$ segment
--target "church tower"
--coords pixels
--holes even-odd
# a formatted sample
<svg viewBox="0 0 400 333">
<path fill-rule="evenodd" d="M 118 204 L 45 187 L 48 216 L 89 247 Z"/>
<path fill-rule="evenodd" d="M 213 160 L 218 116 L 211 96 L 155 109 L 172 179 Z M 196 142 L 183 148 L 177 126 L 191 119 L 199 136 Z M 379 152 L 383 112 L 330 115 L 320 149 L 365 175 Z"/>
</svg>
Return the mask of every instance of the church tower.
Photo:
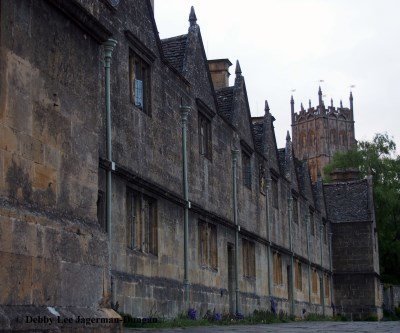
<svg viewBox="0 0 400 333">
<path fill-rule="evenodd" d="M 312 180 L 315 183 L 319 174 L 323 175 L 323 169 L 331 160 L 335 152 L 340 151 L 348 151 L 356 146 L 354 127 L 353 100 L 352 92 L 350 92 L 350 108 L 344 108 L 341 100 L 338 108 L 333 106 L 333 100 L 331 99 L 330 106 L 325 107 L 321 87 L 319 87 L 318 94 L 318 106 L 312 107 L 310 99 L 307 110 L 301 103 L 300 111 L 295 113 L 295 108 L 293 96 L 290 101 L 293 145 L 296 157 L 301 160 L 307 160 L 309 167 Z"/>
</svg>

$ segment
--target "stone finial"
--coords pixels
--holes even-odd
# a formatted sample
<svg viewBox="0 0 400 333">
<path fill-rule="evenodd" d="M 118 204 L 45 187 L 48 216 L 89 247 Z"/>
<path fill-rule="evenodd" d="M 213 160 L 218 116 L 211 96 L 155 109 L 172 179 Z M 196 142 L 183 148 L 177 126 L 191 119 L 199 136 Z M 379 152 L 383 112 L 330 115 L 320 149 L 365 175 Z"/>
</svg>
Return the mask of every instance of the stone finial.
<svg viewBox="0 0 400 333">
<path fill-rule="evenodd" d="M 236 76 L 240 76 L 242 73 L 242 71 L 240 65 L 239 60 L 237 60 L 236 65 L 236 67 L 235 72 Z"/>
<path fill-rule="evenodd" d="M 304 111 L 305 110 L 302 102 L 301 104 L 301 111 Z"/>
<path fill-rule="evenodd" d="M 291 139 L 290 135 L 289 130 L 287 132 L 286 141 L 290 141 Z"/>
<path fill-rule="evenodd" d="M 311 103 L 311 99 L 309 99 L 309 106 L 310 110 L 312 107 Z"/>
<path fill-rule="evenodd" d="M 319 104 L 322 108 L 323 105 L 322 94 L 321 86 L 319 86 L 318 94 L 319 96 Z"/>
<path fill-rule="evenodd" d="M 265 109 L 263 109 L 267 112 L 271 111 L 270 110 L 269 105 L 267 100 L 265 100 Z"/>
<path fill-rule="evenodd" d="M 193 26 L 197 24 L 197 19 L 194 8 L 192 5 L 189 17 L 190 26 Z"/>
<path fill-rule="evenodd" d="M 294 99 L 292 94 L 291 97 L 290 103 L 293 104 L 294 104 Z"/>
<path fill-rule="evenodd" d="M 340 102 L 340 108 L 343 108 L 343 104 L 341 99 Z"/>
<path fill-rule="evenodd" d="M 350 98 L 349 96 L 350 104 L 350 110 L 353 111 L 353 96 L 351 90 L 350 92 Z"/>
<path fill-rule="evenodd" d="M 333 99 L 331 97 L 331 106 L 333 109 L 334 104 L 333 106 Z"/>
</svg>

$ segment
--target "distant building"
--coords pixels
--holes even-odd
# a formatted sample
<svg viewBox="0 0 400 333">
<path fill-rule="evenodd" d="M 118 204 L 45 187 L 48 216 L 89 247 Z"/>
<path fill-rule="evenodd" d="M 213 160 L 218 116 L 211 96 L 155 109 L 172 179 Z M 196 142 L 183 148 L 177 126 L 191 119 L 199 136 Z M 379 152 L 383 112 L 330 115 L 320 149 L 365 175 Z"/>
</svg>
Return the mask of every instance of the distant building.
<svg viewBox="0 0 400 333">
<path fill-rule="evenodd" d="M 331 98 L 331 105 L 326 108 L 324 103 L 321 89 L 320 87 L 318 93 L 319 103 L 316 107 L 312 107 L 310 100 L 307 110 L 301 103 L 301 108 L 299 112 L 295 112 L 293 96 L 291 99 L 291 111 L 293 142 L 294 149 L 296 157 L 302 160 L 307 160 L 313 183 L 317 180 L 318 173 L 323 175 L 323 169 L 331 160 L 335 152 L 342 151 L 348 151 L 356 146 L 354 126 L 353 97 L 350 91 L 350 108 L 344 108 L 341 100 L 340 107 L 335 108 Z"/>
</svg>

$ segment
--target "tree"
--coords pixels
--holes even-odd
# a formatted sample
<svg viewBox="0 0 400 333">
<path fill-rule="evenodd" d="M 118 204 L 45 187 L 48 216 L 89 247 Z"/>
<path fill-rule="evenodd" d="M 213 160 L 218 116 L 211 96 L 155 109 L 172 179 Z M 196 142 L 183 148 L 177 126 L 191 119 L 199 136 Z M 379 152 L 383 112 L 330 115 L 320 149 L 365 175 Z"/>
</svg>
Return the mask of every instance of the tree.
<svg viewBox="0 0 400 333">
<path fill-rule="evenodd" d="M 373 179 L 373 188 L 375 207 L 375 211 L 378 233 L 380 260 L 380 270 L 383 282 L 400 284 L 400 156 L 396 155 L 396 145 L 394 141 L 386 134 L 376 134 L 371 142 L 367 141 L 358 142 L 357 147 L 353 150 L 346 152 L 337 152 L 333 157 L 332 162 L 325 167 L 324 172 L 326 176 L 325 180 L 329 181 L 329 175 L 335 168 L 358 168 L 360 172 L 360 176 L 372 175 Z"/>
</svg>

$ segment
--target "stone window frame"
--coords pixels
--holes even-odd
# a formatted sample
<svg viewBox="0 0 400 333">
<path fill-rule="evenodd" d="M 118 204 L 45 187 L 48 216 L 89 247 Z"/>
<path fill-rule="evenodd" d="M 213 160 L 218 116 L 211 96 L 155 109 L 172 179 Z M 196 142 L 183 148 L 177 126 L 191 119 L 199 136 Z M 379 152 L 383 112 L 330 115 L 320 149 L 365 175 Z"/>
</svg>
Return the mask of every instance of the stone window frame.
<svg viewBox="0 0 400 333">
<path fill-rule="evenodd" d="M 218 236 L 217 225 L 208 222 L 201 219 L 199 219 L 198 224 L 198 255 L 199 265 L 203 268 L 210 269 L 214 271 L 218 271 Z"/>
<path fill-rule="evenodd" d="M 127 186 L 126 193 L 126 240 L 127 248 L 133 250 L 143 253 L 152 254 L 150 255 L 158 256 L 158 218 L 157 201 L 156 199 L 133 189 Z"/>
<path fill-rule="evenodd" d="M 243 267 L 243 277 L 255 279 L 256 277 L 256 263 L 255 246 L 255 242 L 245 238 L 242 238 L 242 255 L 243 263 L 242 261 Z"/>
<path fill-rule="evenodd" d="M 129 91 L 130 101 L 134 106 L 134 108 L 140 110 L 150 117 L 152 116 L 152 72 L 153 64 L 157 56 L 137 37 L 130 31 L 126 29 L 125 35 L 129 43 L 128 67 L 129 83 Z M 139 64 L 144 72 L 143 102 L 143 106 L 136 105 L 134 79 L 135 81 L 135 69 L 136 63 Z"/>
</svg>

